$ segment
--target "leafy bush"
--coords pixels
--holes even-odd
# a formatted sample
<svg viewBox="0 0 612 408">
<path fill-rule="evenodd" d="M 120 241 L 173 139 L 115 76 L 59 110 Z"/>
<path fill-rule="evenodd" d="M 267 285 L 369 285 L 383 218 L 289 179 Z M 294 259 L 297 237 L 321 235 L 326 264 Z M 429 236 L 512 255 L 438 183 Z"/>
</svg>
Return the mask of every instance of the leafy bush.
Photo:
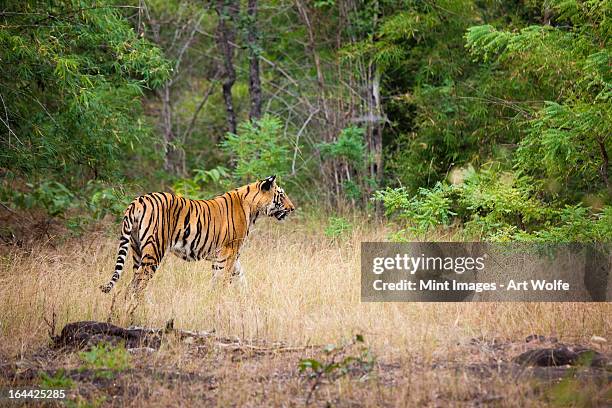
<svg viewBox="0 0 612 408">
<path fill-rule="evenodd" d="M 46 213 L 53 217 L 63 217 L 68 210 L 78 205 L 75 195 L 64 184 L 54 181 L 45 181 L 35 185 L 31 183 L 26 184 L 29 190 L 25 191 L 7 190 L 3 191 L 3 201 L 10 201 L 16 208 L 23 209 L 41 209 L 46 211 Z"/>
<path fill-rule="evenodd" d="M 383 202 L 387 215 L 394 217 L 404 228 L 394 237 L 400 241 L 407 232 L 423 234 L 433 229 L 448 227 L 455 222 L 460 223 L 464 226 L 463 234 L 468 238 L 480 238 L 493 241 L 528 240 L 563 242 L 579 241 L 583 242 L 612 240 L 612 207 L 604 206 L 602 210 L 596 211 L 581 204 L 570 206 L 556 207 L 542 200 L 538 195 L 532 179 L 528 177 L 518 177 L 512 173 L 500 171 L 494 168 L 477 171 L 468 171 L 462 181 L 458 184 L 438 183 L 431 189 L 422 188 L 412 197 L 405 188 L 386 189 L 375 193 L 374 198 Z"/>
<path fill-rule="evenodd" d="M 15 189 L 8 184 L 0 187 L 0 201 L 4 202 L 17 209 L 26 210 L 43 210 L 50 217 L 64 219 L 68 226 L 75 230 L 79 229 L 92 218 L 96 220 L 102 219 L 105 215 L 110 214 L 119 218 L 123 216 L 124 212 L 132 197 L 127 195 L 123 188 L 109 185 L 99 181 L 90 180 L 85 188 L 78 193 L 73 191 L 58 181 L 48 180 L 38 183 L 25 183 L 22 189 Z M 77 215 L 68 216 L 72 209 Z"/>
<path fill-rule="evenodd" d="M 233 171 L 234 178 L 243 183 L 263 178 L 270 175 L 285 175 L 289 173 L 291 160 L 289 143 L 282 133 L 283 126 L 281 121 L 275 117 L 266 115 L 259 120 L 252 122 L 243 122 L 239 125 L 237 134 L 228 133 L 225 140 L 221 143 L 222 148 L 231 156 L 236 165 Z"/>
<path fill-rule="evenodd" d="M 152 136 L 144 118 L 141 101 L 144 90 L 159 87 L 168 79 L 171 68 L 160 49 L 138 35 L 111 0 L 97 0 L 95 7 L 88 7 L 76 0 L 57 2 L 28 2 L 9 0 L 3 3 L 3 14 L 0 18 L 3 28 L 0 32 L 0 59 L 4 68 L 0 71 L 0 84 L 2 91 L 3 132 L 8 125 L 8 133 L 0 139 L 0 168 L 13 168 L 21 175 L 60 176 L 63 184 L 70 185 L 71 179 L 110 178 L 116 175 L 118 166 L 131 161 L 121 159 Z"/>
<path fill-rule="evenodd" d="M 207 199 L 214 194 L 223 192 L 229 188 L 230 175 L 228 169 L 222 166 L 218 166 L 210 170 L 196 169 L 192 178 L 184 178 L 175 181 L 173 185 L 173 191 L 178 194 L 189 198 L 200 199 Z"/>
<path fill-rule="evenodd" d="M 133 198 L 127 195 L 123 189 L 91 180 L 88 184 L 85 199 L 87 203 L 87 208 L 94 218 L 98 221 L 108 214 L 112 215 L 118 219 L 122 218 L 127 207 Z"/>
<path fill-rule="evenodd" d="M 59 369 L 53 376 L 43 371 L 39 373 L 39 380 L 41 388 L 46 389 L 60 388 L 64 389 L 68 389 L 74 387 L 74 383 L 72 379 L 66 376 L 65 370 Z"/>
<path fill-rule="evenodd" d="M 514 239 L 522 241 L 559 242 L 606 242 L 608 243 L 612 241 L 612 207 L 606 205 L 601 211 L 595 212 L 591 209 L 580 204 L 573 206 L 567 206 L 561 209 L 555 210 L 554 217 L 559 221 L 529 234 L 519 230 L 513 236 Z"/>
<path fill-rule="evenodd" d="M 547 2 L 553 24 L 535 25 L 536 21 L 498 29 L 499 22 L 487 17 L 489 24 L 467 28 L 465 38 L 467 50 L 480 64 L 475 68 L 463 63 L 461 76 L 453 75 L 449 69 L 442 69 L 443 76 L 437 84 L 424 83 L 422 76 L 413 91 L 396 104 L 416 102 L 415 126 L 399 142 L 405 142 L 390 161 L 389 168 L 399 174 L 410 189 L 393 189 L 380 192 L 375 196 L 410 232 L 425 232 L 433 228 L 443 228 L 454 222 L 463 224 L 465 236 L 499 241 L 516 240 L 565 241 L 611 241 L 609 159 L 612 109 L 611 98 L 610 52 L 603 46 L 610 34 L 605 2 L 579 2 L 572 0 Z M 481 166 L 480 171 L 466 171 L 459 183 L 451 184 L 442 180 L 452 167 L 471 163 Z M 436 33 L 405 31 L 413 35 L 430 36 Z M 409 28 L 409 17 L 396 22 Z M 397 43 L 391 34 L 382 40 Z M 497 150 L 485 150 L 497 142 Z M 509 148 L 501 148 L 504 139 Z M 435 184 L 425 189 L 415 187 Z M 423 46 L 429 44 L 424 37 Z"/>
<path fill-rule="evenodd" d="M 336 141 L 330 142 L 323 142 L 316 145 L 319 150 L 323 160 L 337 160 L 340 164 L 339 168 L 345 169 L 339 175 L 341 181 L 342 189 L 346 197 L 352 201 L 356 202 L 362 199 L 364 195 L 364 189 L 367 189 L 371 184 L 364 171 L 368 162 L 367 148 L 364 136 L 365 131 L 362 127 L 350 126 L 341 131 Z"/>
<path fill-rule="evenodd" d="M 336 141 L 332 142 L 323 142 L 318 145 L 322 158 L 339 158 L 344 159 L 354 167 L 362 168 L 366 163 L 366 147 L 364 137 L 364 129 L 355 126 L 351 126 L 342 130 Z"/>
<path fill-rule="evenodd" d="M 348 199 L 357 201 L 363 198 L 363 194 L 362 189 L 359 184 L 352 180 L 345 180 L 342 184 L 343 191 Z"/>
<path fill-rule="evenodd" d="M 406 189 L 402 187 L 394 189 L 388 188 L 386 190 L 378 191 L 374 194 L 374 199 L 382 201 L 384 205 L 387 215 L 391 215 L 396 214 L 401 221 L 410 224 L 408 230 L 414 232 L 421 234 L 428 232 L 432 228 L 442 225 L 449 225 L 455 213 L 450 209 L 453 203 L 451 198 L 454 188 L 450 186 L 442 183 L 438 183 L 431 189 L 420 188 L 416 196 L 410 197 Z"/>
<path fill-rule="evenodd" d="M 96 375 L 101 377 L 108 378 L 114 377 L 115 373 L 127 370 L 129 367 L 129 354 L 124 346 L 114 347 L 107 344 L 98 344 L 87 351 L 79 353 L 79 356 L 85 365 L 84 368 L 97 370 Z"/>
<path fill-rule="evenodd" d="M 301 359 L 298 364 L 299 371 L 307 374 L 312 383 L 306 401 L 307 406 L 314 392 L 324 379 L 331 381 L 335 381 L 344 376 L 352 372 L 361 374 L 361 380 L 367 380 L 375 365 L 375 357 L 372 353 L 369 348 L 363 345 L 364 339 L 362 335 L 358 334 L 349 343 L 342 345 L 329 344 L 323 350 L 326 356 L 326 360 L 318 360 L 313 358 Z M 349 348 L 357 344 L 361 345 L 358 355 L 345 355 Z"/>
<path fill-rule="evenodd" d="M 339 239 L 345 237 L 352 232 L 353 228 L 353 224 L 349 222 L 346 218 L 342 217 L 329 217 L 328 224 L 325 229 L 324 232 L 325 235 L 333 240 Z"/>
<path fill-rule="evenodd" d="M 611 54 L 608 47 L 604 46 L 610 35 L 607 12 L 610 6 L 609 2 L 588 1 L 584 2 L 571 1 L 551 1 L 548 5 L 556 24 L 546 25 L 532 25 L 519 30 L 499 30 L 491 25 L 476 26 L 469 29 L 466 34 L 467 46 L 472 55 L 495 66 L 504 68 L 515 81 L 528 82 L 536 88 L 549 89 L 548 93 L 538 97 L 543 101 L 527 111 L 526 120 L 521 120 L 525 135 L 519 142 L 515 162 L 519 174 L 532 176 L 536 180 L 553 181 L 565 187 L 554 192 L 557 198 L 573 205 L 586 193 L 597 193 L 609 202 L 611 195 L 609 176 L 609 152 L 612 148 L 612 119 L 612 77 L 610 69 Z"/>
</svg>

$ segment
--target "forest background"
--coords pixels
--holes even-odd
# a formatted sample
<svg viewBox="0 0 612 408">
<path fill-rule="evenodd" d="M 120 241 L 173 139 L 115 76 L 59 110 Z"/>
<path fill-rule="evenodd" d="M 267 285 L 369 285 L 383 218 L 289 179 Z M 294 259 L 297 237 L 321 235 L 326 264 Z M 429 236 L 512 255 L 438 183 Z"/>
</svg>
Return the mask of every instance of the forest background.
<svg viewBox="0 0 612 408">
<path fill-rule="evenodd" d="M 77 234 L 108 214 L 120 217 L 126 204 L 138 194 L 166 189 L 189 197 L 203 198 L 275 173 L 302 210 L 325 208 L 329 235 L 340 234 L 353 222 L 346 214 L 394 221 L 392 239 L 401 240 L 435 230 L 450 231 L 461 239 L 573 241 L 608 241 L 612 235 L 610 163 L 612 117 L 611 1 L 535 0 L 411 0 L 407 1 L 301 0 L 259 0 L 177 1 L 173 0 L 27 1 L 8 0 L 0 12 L 0 201 L 4 212 L 34 211 L 64 224 Z M 19 238 L 19 224 L 5 223 L 0 234 L 6 243 Z"/>
</svg>

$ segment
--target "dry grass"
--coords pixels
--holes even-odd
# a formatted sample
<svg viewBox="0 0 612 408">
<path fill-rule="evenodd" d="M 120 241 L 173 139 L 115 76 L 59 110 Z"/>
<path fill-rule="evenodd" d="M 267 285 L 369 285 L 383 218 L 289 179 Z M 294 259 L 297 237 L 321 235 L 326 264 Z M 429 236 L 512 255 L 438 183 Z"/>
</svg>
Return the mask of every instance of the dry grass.
<svg viewBox="0 0 612 408">
<path fill-rule="evenodd" d="M 412 303 L 360 303 L 360 242 L 384 240 L 387 233 L 384 227 L 357 223 L 352 233 L 341 240 L 333 241 L 324 236 L 322 223 L 297 218 L 280 225 L 268 220 L 259 224 L 242 254 L 242 263 L 247 273 L 248 287 L 244 293 L 234 287 L 210 289 L 211 270 L 208 262 L 187 263 L 173 256 L 167 257 L 149 285 L 145 305 L 138 310 L 139 324 L 161 328 L 172 317 L 177 328 L 192 330 L 214 330 L 222 335 L 271 341 L 280 340 L 293 345 L 336 343 L 361 333 L 380 360 L 400 365 L 398 377 L 387 381 L 393 387 L 362 387 L 359 382 L 345 379 L 319 391 L 321 400 L 376 406 L 383 401 L 389 405 L 416 404 L 438 405 L 442 401 L 474 401 L 470 393 L 497 388 L 508 384 L 502 376 L 465 382 L 465 373 L 452 369 L 433 371 L 425 368 L 439 361 L 467 361 L 473 357 L 466 348 L 471 339 L 522 341 L 528 335 L 534 333 L 556 337 L 565 342 L 586 343 L 594 335 L 610 338 L 612 309 L 609 303 L 460 303 L 456 304 Z M 72 241 L 56 249 L 44 248 L 29 254 L 11 252 L 0 258 L 0 334 L 2 338 L 0 353 L 12 360 L 44 346 L 48 342 L 47 327 L 43 319 L 56 312 L 59 328 L 73 320 L 107 320 L 112 297 L 101 293 L 97 287 L 110 278 L 116 256 L 116 240 L 103 232 Z M 303 393 L 305 379 L 294 374 L 298 355 L 282 355 L 267 359 L 264 364 L 260 359 L 231 361 L 227 365 L 215 363 L 211 372 L 227 381 L 215 388 L 215 402 L 220 405 L 263 405 L 264 400 L 273 405 L 281 405 L 285 398 Z M 150 364 L 171 363 L 183 370 L 202 370 L 203 360 L 192 360 L 188 351 L 178 346 L 177 350 L 161 352 Z M 261 372 L 291 372 L 288 381 L 270 384 L 255 400 L 235 390 L 257 386 Z M 505 400 L 493 399 L 496 405 L 520 406 L 533 392 L 531 385 L 526 382 L 505 389 Z M 131 266 L 130 262 L 116 290 L 123 291 L 131 279 Z M 479 355 L 482 360 L 494 357 Z M 414 386 L 422 391 L 415 394 Z"/>
</svg>

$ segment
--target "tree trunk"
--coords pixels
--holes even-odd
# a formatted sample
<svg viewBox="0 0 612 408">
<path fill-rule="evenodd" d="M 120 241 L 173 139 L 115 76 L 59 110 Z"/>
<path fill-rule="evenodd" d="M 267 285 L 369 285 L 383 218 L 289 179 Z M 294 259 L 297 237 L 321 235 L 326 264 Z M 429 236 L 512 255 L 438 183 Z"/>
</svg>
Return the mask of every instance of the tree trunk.
<svg viewBox="0 0 612 408">
<path fill-rule="evenodd" d="M 380 100 L 380 71 L 374 63 L 372 69 L 371 89 L 370 116 L 375 119 L 371 123 L 371 153 L 374 159 L 371 166 L 373 179 L 376 180 L 376 187 L 381 186 L 383 174 L 383 151 L 382 135 L 383 131 L 382 126 L 384 122 L 384 117 Z M 382 204 L 378 199 L 376 202 L 376 212 L 377 216 L 382 214 Z"/>
<path fill-rule="evenodd" d="M 368 145 L 370 149 L 370 153 L 373 157 L 373 161 L 370 165 L 370 175 L 376 182 L 376 187 L 380 187 L 382 183 L 383 171 L 383 145 L 382 140 L 385 117 L 383 113 L 380 94 L 380 87 L 381 73 L 379 67 L 375 62 L 371 62 L 368 67 L 367 73 L 368 77 L 368 92 L 367 99 L 369 114 L 371 120 L 368 129 L 369 138 Z M 374 27 L 376 27 L 380 16 L 380 8 L 377 0 L 374 7 L 377 11 L 374 16 Z M 377 218 L 382 215 L 382 203 L 377 199 L 375 206 L 375 213 Z"/>
<path fill-rule="evenodd" d="M 300 14 L 306 26 L 308 35 L 308 47 L 313 59 L 317 76 L 317 82 L 319 89 L 319 100 L 325 119 L 327 127 L 330 125 L 330 113 L 328 109 L 325 93 L 325 86 L 323 73 L 319 54 L 316 50 L 316 41 L 313 28 L 308 14 L 308 10 L 301 0 L 297 0 L 296 3 Z M 326 134 L 326 140 L 330 141 L 332 135 Z"/>
<path fill-rule="evenodd" d="M 162 127 L 164 139 L 164 148 L 165 152 L 164 159 L 164 169 L 173 175 L 179 175 L 183 174 L 185 167 L 185 157 L 184 152 L 177 144 L 177 138 L 174 132 L 173 127 L 172 109 L 171 98 L 170 85 L 167 83 L 159 92 L 158 94 L 162 103 Z"/>
<path fill-rule="evenodd" d="M 600 172 L 603 181 L 607 189 L 610 190 L 611 188 L 608 175 L 609 161 L 609 157 L 606 149 L 605 142 L 605 138 L 601 139 L 598 139 L 597 142 L 600 149 L 600 153 L 602 158 L 602 164 L 600 167 Z"/>
<path fill-rule="evenodd" d="M 338 124 L 332 118 L 327 99 L 325 81 L 320 56 L 316 48 L 316 44 L 315 29 L 311 21 L 307 4 L 300 0 L 296 0 L 296 5 L 301 18 L 306 28 L 308 38 L 306 47 L 312 58 L 316 71 L 317 85 L 319 93 L 318 98 L 318 109 L 323 113 L 322 128 L 323 141 L 332 142 L 339 129 L 334 126 Z M 327 179 L 329 184 L 333 184 L 332 195 L 329 201 L 332 206 L 337 206 L 341 201 L 341 192 L 342 188 L 339 173 L 341 172 L 339 160 L 330 157 L 330 160 L 323 160 L 321 164 L 321 169 L 322 173 Z"/>
<path fill-rule="evenodd" d="M 233 103 L 232 88 L 236 79 L 236 75 L 233 62 L 233 45 L 235 42 L 235 33 L 234 24 L 237 18 L 239 7 L 239 0 L 217 0 L 217 12 L 219 16 L 218 31 L 218 46 L 223 55 L 224 63 L 224 70 L 223 75 L 224 79 L 222 87 L 223 91 L 223 95 L 227 113 L 228 128 L 231 133 L 236 133 L 237 127 L 237 121 Z"/>
<path fill-rule="evenodd" d="M 257 0 L 248 0 L 247 13 L 249 22 L 248 23 L 248 33 L 247 38 L 249 50 L 249 58 L 250 62 L 249 75 L 249 90 L 251 101 L 250 112 L 249 117 L 251 121 L 261 118 L 262 102 L 262 96 L 259 61 L 259 48 L 257 26 Z"/>
</svg>

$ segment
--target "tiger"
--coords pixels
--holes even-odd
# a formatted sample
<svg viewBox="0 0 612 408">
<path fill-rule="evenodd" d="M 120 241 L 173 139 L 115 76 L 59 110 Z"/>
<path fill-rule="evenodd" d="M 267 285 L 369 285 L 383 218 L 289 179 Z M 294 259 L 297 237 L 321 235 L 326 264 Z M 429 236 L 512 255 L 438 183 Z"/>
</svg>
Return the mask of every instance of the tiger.
<svg viewBox="0 0 612 408">
<path fill-rule="evenodd" d="M 213 283 L 222 275 L 231 282 L 238 278 L 245 285 L 245 275 L 240 260 L 240 252 L 251 229 L 260 215 L 273 217 L 282 222 L 296 208 L 285 192 L 276 182 L 276 176 L 271 176 L 240 187 L 208 200 L 194 200 L 166 192 L 149 193 L 136 198 L 129 205 L 124 214 L 117 258 L 114 272 L 109 282 L 100 286 L 103 293 L 110 292 L 121 276 L 128 252 L 128 245 L 132 251 L 134 276 L 126 293 L 132 299 L 128 307 L 128 313 L 131 317 L 142 298 L 146 285 L 158 268 L 165 254 L 169 251 L 186 261 L 195 261 L 204 259 L 212 261 Z"/>
</svg>

